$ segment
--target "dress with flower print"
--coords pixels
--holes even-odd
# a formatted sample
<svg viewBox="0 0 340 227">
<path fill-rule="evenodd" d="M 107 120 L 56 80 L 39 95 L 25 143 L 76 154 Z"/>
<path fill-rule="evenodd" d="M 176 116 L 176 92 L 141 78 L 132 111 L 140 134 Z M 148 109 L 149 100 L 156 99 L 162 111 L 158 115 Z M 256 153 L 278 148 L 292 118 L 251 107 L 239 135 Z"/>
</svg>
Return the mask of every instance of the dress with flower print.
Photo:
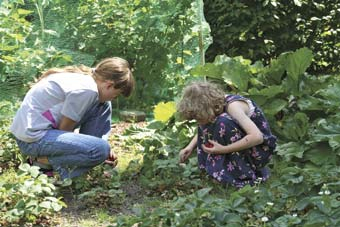
<svg viewBox="0 0 340 227">
<path fill-rule="evenodd" d="M 233 153 L 220 155 L 216 154 L 208 154 L 203 151 L 202 146 L 209 138 L 223 145 L 227 145 L 235 142 L 243 138 L 246 134 L 243 130 L 231 116 L 224 111 L 221 115 L 217 116 L 214 122 L 209 124 L 198 126 L 198 132 L 197 151 L 199 168 L 206 171 L 210 176 L 221 182 L 233 185 L 237 187 L 242 187 L 248 184 L 253 185 L 258 178 L 261 178 L 264 182 L 269 176 L 268 168 L 264 166 L 269 162 L 276 147 L 276 137 L 272 134 L 268 123 L 261 109 L 252 101 L 244 97 L 237 95 L 226 95 L 226 108 L 232 101 L 250 101 L 254 108 L 251 114 L 250 118 L 257 126 L 263 134 L 263 143 L 248 149 Z"/>
</svg>

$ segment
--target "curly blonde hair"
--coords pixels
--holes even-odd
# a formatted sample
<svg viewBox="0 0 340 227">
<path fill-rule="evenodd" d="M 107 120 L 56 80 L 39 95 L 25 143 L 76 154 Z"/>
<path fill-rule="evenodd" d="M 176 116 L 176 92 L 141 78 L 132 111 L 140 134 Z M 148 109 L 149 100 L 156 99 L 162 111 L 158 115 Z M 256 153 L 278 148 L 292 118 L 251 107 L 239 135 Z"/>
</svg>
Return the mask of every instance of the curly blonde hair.
<svg viewBox="0 0 340 227">
<path fill-rule="evenodd" d="M 193 119 L 201 121 L 212 122 L 217 116 L 223 112 L 225 103 L 225 93 L 216 85 L 210 82 L 197 81 L 191 83 L 184 88 L 182 98 L 177 106 L 177 110 L 181 117 L 187 120 L 191 120 Z"/>
</svg>

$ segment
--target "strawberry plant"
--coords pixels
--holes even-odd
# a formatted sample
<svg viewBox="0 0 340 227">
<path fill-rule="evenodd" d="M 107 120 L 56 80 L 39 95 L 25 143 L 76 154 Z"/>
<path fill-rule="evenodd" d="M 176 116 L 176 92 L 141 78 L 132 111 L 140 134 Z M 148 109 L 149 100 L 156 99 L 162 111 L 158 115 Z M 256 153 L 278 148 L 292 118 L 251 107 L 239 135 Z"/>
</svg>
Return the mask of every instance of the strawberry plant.
<svg viewBox="0 0 340 227">
<path fill-rule="evenodd" d="M 1 206 L 0 213 L 0 224 L 6 226 L 17 223 L 17 224 L 28 223 L 38 224 L 43 221 L 54 213 L 59 211 L 66 206 L 61 200 L 55 197 L 55 189 L 54 185 L 50 183 L 46 175 L 39 173 L 39 167 L 31 167 L 27 164 L 19 165 L 19 172 L 14 172 L 13 170 L 9 170 L 2 174 L 2 179 L 0 183 L 0 202 Z"/>
<path fill-rule="evenodd" d="M 312 59 L 311 52 L 307 49 L 302 49 L 295 52 L 286 53 L 273 60 L 271 65 L 265 67 L 259 62 L 253 64 L 249 61 L 240 57 L 230 58 L 223 56 L 216 57 L 215 62 L 194 68 L 191 73 L 197 77 L 206 76 L 223 84 L 229 91 L 250 97 L 260 104 L 271 122 L 272 129 L 279 138 L 279 142 L 274 158 L 270 164 L 272 175 L 268 181 L 253 187 L 245 187 L 239 191 L 229 188 L 221 194 L 217 193 L 206 193 L 203 200 L 195 193 L 190 195 L 188 188 L 180 188 L 181 182 L 195 190 L 203 189 L 208 181 L 200 177 L 199 173 L 196 168 L 196 158 L 189 159 L 187 176 L 177 163 L 179 150 L 187 143 L 195 131 L 195 126 L 189 122 L 179 122 L 174 115 L 167 123 L 154 123 L 149 126 L 151 134 L 133 141 L 139 143 L 143 146 L 144 159 L 141 180 L 146 186 L 160 190 L 163 194 L 172 190 L 174 186 L 186 191 L 185 195 L 175 192 L 174 200 L 155 211 L 139 210 L 133 218 L 118 220 L 122 227 L 138 223 L 142 226 L 151 226 L 155 223 L 160 223 L 164 226 L 176 226 L 180 225 L 201 226 L 207 223 L 212 226 L 292 226 L 296 225 L 317 226 L 335 226 L 340 223 L 338 216 L 340 209 L 337 199 L 340 193 L 338 188 L 340 169 L 336 167 L 339 160 L 339 131 L 337 125 L 339 116 L 335 107 L 339 102 L 336 95 L 339 88 L 339 80 L 337 76 L 314 77 L 305 72 Z M 220 210 L 215 201 L 222 205 Z M 190 214 L 186 213 L 189 208 Z M 214 213 L 216 208 L 218 212 Z"/>
<path fill-rule="evenodd" d="M 7 101 L 0 101 L 0 173 L 1 173 L 6 169 L 19 166 L 20 162 L 20 160 L 24 160 L 22 156 L 18 150 L 16 144 L 16 142 L 13 136 L 8 130 L 11 120 L 9 116 L 11 116 L 14 114 L 14 110 L 16 107 L 11 102 Z"/>
</svg>

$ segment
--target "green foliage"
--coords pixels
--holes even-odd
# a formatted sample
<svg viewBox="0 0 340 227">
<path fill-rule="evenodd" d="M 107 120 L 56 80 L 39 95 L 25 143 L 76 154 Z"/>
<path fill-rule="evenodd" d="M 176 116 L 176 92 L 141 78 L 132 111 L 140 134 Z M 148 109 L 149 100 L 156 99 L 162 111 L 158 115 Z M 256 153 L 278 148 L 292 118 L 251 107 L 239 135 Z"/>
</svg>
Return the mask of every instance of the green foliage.
<svg viewBox="0 0 340 227">
<path fill-rule="evenodd" d="M 165 226 L 187 226 L 204 226 L 208 222 L 212 226 L 318 226 L 337 226 L 340 222 L 338 216 L 340 209 L 340 204 L 336 202 L 340 192 L 338 187 L 340 170 L 337 166 L 340 160 L 339 156 L 339 130 L 336 123 L 340 120 L 335 106 L 340 102 L 336 99 L 339 82 L 336 76 L 315 77 L 305 72 L 312 60 L 311 51 L 304 48 L 294 52 L 284 53 L 265 67 L 259 61 L 252 65 L 250 61 L 240 57 L 232 58 L 224 56 L 218 56 L 213 63 L 209 63 L 203 66 L 198 66 L 191 71 L 194 76 L 199 77 L 207 76 L 235 92 L 250 97 L 260 104 L 270 121 L 272 129 L 279 138 L 279 142 L 274 159 L 270 164 L 272 168 L 272 176 L 268 182 L 252 187 L 246 187 L 237 192 L 232 190 L 206 194 L 202 197 L 196 194 L 189 195 L 187 188 L 183 184 L 192 188 L 204 190 L 206 182 L 202 179 L 197 171 L 197 162 L 195 158 L 189 159 L 189 163 L 183 166 L 177 164 L 179 150 L 189 142 L 189 138 L 195 133 L 193 125 L 186 122 L 179 122 L 175 117 L 166 125 L 158 123 L 148 127 L 157 129 L 133 142 L 139 142 L 144 148 L 144 158 L 141 179 L 147 187 L 155 189 L 175 199 L 166 204 L 162 204 L 159 210 L 150 212 L 141 208 L 137 210 L 135 216 L 117 219 L 118 226 L 130 226 L 137 223 L 141 226 L 156 226 L 158 222 Z M 186 195 L 179 193 L 178 189 L 186 190 Z M 239 77 L 247 74 L 241 82 Z"/>
<path fill-rule="evenodd" d="M 122 204 L 126 196 L 121 187 L 121 179 L 119 174 L 111 167 L 106 168 L 102 165 L 96 167 L 88 174 L 80 177 L 73 180 L 73 184 L 72 186 L 77 194 L 77 199 L 88 206 L 98 207 L 102 207 L 107 208 L 114 205 L 118 206 Z"/>
<path fill-rule="evenodd" d="M 0 174 L 2 173 L 4 169 L 6 169 L 10 167 L 18 166 L 22 157 L 20 153 L 16 144 L 16 142 L 13 136 L 9 131 L 9 126 L 11 122 L 9 116 L 12 116 L 14 112 L 14 107 L 11 102 L 1 101 L 0 102 Z"/>
<path fill-rule="evenodd" d="M 1 22 L 0 27 L 0 35 L 2 38 L 0 41 L 0 100 L 15 101 L 25 93 L 32 82 L 34 82 L 41 71 L 49 67 L 70 62 L 70 58 L 64 54 L 52 47 L 45 48 L 40 45 L 39 46 L 40 40 L 36 38 L 33 24 L 27 19 L 32 15 L 33 10 L 26 10 L 23 1 L 3 1 L 0 7 L 0 18 Z"/>
<path fill-rule="evenodd" d="M 61 200 L 54 197 L 54 192 L 55 188 L 53 184 L 49 183 L 47 176 L 43 174 L 39 174 L 39 167 L 31 167 L 27 164 L 19 165 L 19 170 L 16 172 L 9 170 L 2 174 L 2 179 L 0 183 L 0 203 L 1 207 L 0 212 L 0 224 L 6 226 L 13 224 L 31 223 L 35 224 L 45 218 L 49 217 L 53 212 L 57 212 L 66 206 Z"/>
<path fill-rule="evenodd" d="M 168 122 L 167 124 L 157 121 L 151 123 L 146 129 L 132 128 L 126 131 L 126 135 L 133 144 L 137 142 L 142 146 L 140 151 L 143 155 L 143 160 L 142 167 L 140 171 L 141 175 L 140 179 L 142 184 L 159 192 L 168 191 L 174 188 L 186 190 L 203 186 L 200 184 L 200 174 L 196 162 L 193 160 L 186 164 L 179 166 L 178 152 L 183 146 L 187 144 L 196 131 L 192 128 L 193 122 L 176 122 L 174 115 Z"/>
<path fill-rule="evenodd" d="M 122 97 L 114 104 L 116 108 L 137 107 L 151 110 L 153 105 L 159 101 L 168 101 L 179 89 L 178 85 L 183 85 L 187 70 L 199 62 L 200 54 L 198 48 L 199 34 L 203 34 L 205 49 L 209 43 L 209 25 L 198 20 L 197 4 L 190 1 L 139 1 L 131 0 L 123 2 L 117 1 L 42 1 L 28 1 L 26 5 L 21 1 L 2 2 L 0 13 L 2 22 L 0 26 L 5 38 L 1 40 L 1 60 L 0 64 L 1 88 L 1 97 L 7 97 L 14 94 L 20 98 L 27 90 L 29 84 L 35 81 L 42 71 L 48 68 L 76 64 L 85 64 L 91 66 L 98 60 L 112 56 L 120 56 L 127 59 L 132 65 L 137 82 L 137 89 L 133 97 L 127 102 L 122 103 Z M 146 102 L 140 103 L 141 98 Z M 203 26 L 198 26 L 199 22 Z M 159 89 L 161 87 L 169 89 Z"/>
<path fill-rule="evenodd" d="M 282 53 L 289 51 L 294 51 L 303 47 L 307 47 L 315 53 L 315 60 L 309 70 L 309 72 L 328 73 L 336 73 L 339 69 L 338 63 L 339 61 L 340 42 L 339 35 L 339 15 L 340 1 L 306 0 L 286 1 L 282 0 L 268 1 L 269 0 L 245 1 L 206 0 L 204 5 L 206 18 L 211 27 L 211 31 L 214 41 L 207 51 L 207 57 L 210 63 L 216 56 L 224 54 L 231 57 L 240 56 L 254 61 L 261 60 L 266 64 L 270 64 L 271 59 L 276 58 Z"/>
<path fill-rule="evenodd" d="M 223 42 L 216 38 L 207 55 L 215 57 L 219 53 L 228 53 L 217 57 L 210 63 L 195 67 L 199 61 L 200 54 L 197 47 L 209 44 L 208 25 L 204 23 L 202 29 L 197 14 L 197 2 L 187 1 L 141 1 L 137 0 L 119 1 L 98 1 L 92 0 L 70 1 L 39 1 L 2 1 L 0 9 L 0 50 L 0 97 L 8 99 L 20 97 L 41 71 L 49 67 L 81 63 L 91 65 L 98 59 L 114 55 L 126 58 L 132 63 L 138 84 L 136 94 L 128 105 L 149 108 L 160 101 L 171 101 L 188 79 L 192 79 L 188 73 L 197 78 L 207 76 L 234 92 L 245 95 L 255 100 L 264 110 L 279 141 L 276 154 L 272 163 L 272 176 L 268 182 L 238 190 L 217 185 L 200 175 L 196 159 L 192 157 L 187 164 L 178 165 L 178 153 L 189 141 L 196 131 L 193 122 L 181 122 L 174 116 L 165 124 L 161 122 L 152 122 L 146 129 L 130 128 L 126 133 L 127 143 L 139 144 L 143 160 L 130 162 L 128 170 L 132 170 L 144 187 L 167 200 L 156 209 L 137 205 L 132 215 L 117 217 L 115 226 L 324 226 L 338 226 L 340 222 L 339 185 L 340 140 L 338 123 L 340 119 L 338 97 L 340 86 L 338 75 L 317 77 L 305 72 L 310 69 L 335 71 L 339 48 L 337 34 L 337 1 L 324 4 L 317 1 L 294 1 L 284 4 L 279 1 L 242 2 L 204 1 L 212 10 L 207 14 L 215 35 L 223 36 Z M 8 131 L 9 118 L 17 107 L 8 102 L 0 102 L 1 127 L 0 160 L 1 169 L 0 196 L 0 225 L 31 223 L 38 223 L 40 219 L 59 211 L 64 204 L 54 197 L 54 188 L 36 168 L 22 164 L 17 173 L 8 169 L 18 165 L 20 156 L 14 140 Z M 121 205 L 126 196 L 122 189 L 123 181 L 119 175 L 100 166 L 85 177 L 76 180 L 72 186 L 79 195 L 79 199 L 93 206 Z M 210 17 L 222 11 L 224 16 Z M 253 64 L 250 59 L 264 59 Z M 204 41 L 200 40 L 203 28 Z M 141 98 L 144 104 L 139 105 Z"/>
<path fill-rule="evenodd" d="M 31 167 L 27 164 L 20 164 L 25 162 L 23 155 L 20 152 L 13 136 L 9 131 L 9 126 L 11 122 L 11 118 L 8 116 L 13 116 L 17 106 L 7 101 L 0 101 L 0 173 L 1 177 L 0 186 L 0 225 L 3 226 L 20 225 L 24 223 L 28 224 L 30 223 L 35 224 L 45 222 L 49 219 L 52 214 L 59 211 L 66 206 L 61 200 L 55 197 L 55 189 L 54 185 L 50 183 L 46 175 L 39 173 L 38 167 Z"/>
<path fill-rule="evenodd" d="M 29 51 L 23 49 L 27 37 L 32 30 L 30 23 L 25 20 L 25 16 L 31 13 L 31 11 L 25 10 L 19 7 L 18 1 L 13 1 L 13 3 L 9 3 L 6 1 L 0 5 L 0 18 L 1 22 L 0 29 L 0 36 L 2 37 L 0 41 L 0 91 L 0 98 L 5 97 L 11 93 L 11 89 L 20 89 L 24 84 L 26 80 L 22 80 L 22 77 L 17 78 L 9 75 L 18 70 L 14 67 L 26 61 L 22 56 L 24 55 L 28 56 Z M 15 86 L 9 87 L 8 84 L 15 84 Z"/>
<path fill-rule="evenodd" d="M 133 0 L 123 1 L 96 1 L 92 0 L 72 1 L 60 0 L 56 1 L 43 1 L 44 4 L 27 4 L 27 8 L 34 12 L 32 16 L 33 29 L 38 33 L 30 38 L 32 43 L 38 37 L 44 46 L 52 46 L 63 53 L 74 52 L 73 56 L 77 54 L 85 53 L 97 60 L 112 56 L 119 56 L 128 60 L 133 68 L 133 72 L 137 80 L 136 92 L 129 102 L 123 103 L 121 97 L 114 105 L 118 108 L 135 107 L 151 110 L 153 105 L 160 101 L 168 101 L 179 89 L 178 85 L 184 84 L 183 78 L 187 71 L 199 62 L 200 54 L 198 48 L 199 34 L 203 34 L 205 49 L 209 44 L 209 26 L 205 23 L 198 27 L 199 19 L 197 11 L 197 4 L 189 0 L 181 1 L 139 1 Z M 75 63 L 85 63 L 72 58 Z M 45 38 L 40 38 L 43 33 Z M 145 100 L 141 104 L 140 99 Z"/>
<path fill-rule="evenodd" d="M 287 226 L 303 225 L 306 226 L 312 225 L 333 226 L 339 223 L 339 219 L 335 216 L 339 209 L 339 204 L 335 198 L 340 195 L 337 193 L 331 194 L 327 185 L 323 186 L 318 194 L 301 200 L 297 200 L 293 197 L 285 197 L 281 185 L 274 187 L 267 185 L 268 189 L 264 187 L 256 187 L 255 189 L 249 186 L 237 191 L 232 189 L 226 190 L 218 190 L 210 188 L 203 188 L 193 193 L 186 196 L 176 198 L 167 203 L 159 204 L 160 207 L 151 211 L 147 210 L 140 206 L 136 206 L 134 216 L 120 217 L 116 220 L 115 226 L 130 226 L 134 225 L 143 226 L 213 226 L 219 227 L 224 226 Z"/>
</svg>

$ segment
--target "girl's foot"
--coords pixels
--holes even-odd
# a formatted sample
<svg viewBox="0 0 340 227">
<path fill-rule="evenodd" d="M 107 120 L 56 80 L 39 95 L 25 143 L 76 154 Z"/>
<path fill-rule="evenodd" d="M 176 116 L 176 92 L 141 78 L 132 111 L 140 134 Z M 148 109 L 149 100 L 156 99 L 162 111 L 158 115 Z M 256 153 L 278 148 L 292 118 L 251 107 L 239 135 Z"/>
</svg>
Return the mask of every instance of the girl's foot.
<svg viewBox="0 0 340 227">
<path fill-rule="evenodd" d="M 27 159 L 27 163 L 31 165 L 32 166 L 36 166 L 40 167 L 40 170 L 41 172 L 49 177 L 53 177 L 54 176 L 53 172 L 53 168 L 52 167 L 48 162 L 48 161 L 47 157 L 43 157 L 33 158 L 31 157 Z"/>
<path fill-rule="evenodd" d="M 43 157 L 37 157 L 36 160 L 38 162 L 45 165 L 50 165 L 47 157 L 45 156 L 41 156 Z"/>
</svg>

